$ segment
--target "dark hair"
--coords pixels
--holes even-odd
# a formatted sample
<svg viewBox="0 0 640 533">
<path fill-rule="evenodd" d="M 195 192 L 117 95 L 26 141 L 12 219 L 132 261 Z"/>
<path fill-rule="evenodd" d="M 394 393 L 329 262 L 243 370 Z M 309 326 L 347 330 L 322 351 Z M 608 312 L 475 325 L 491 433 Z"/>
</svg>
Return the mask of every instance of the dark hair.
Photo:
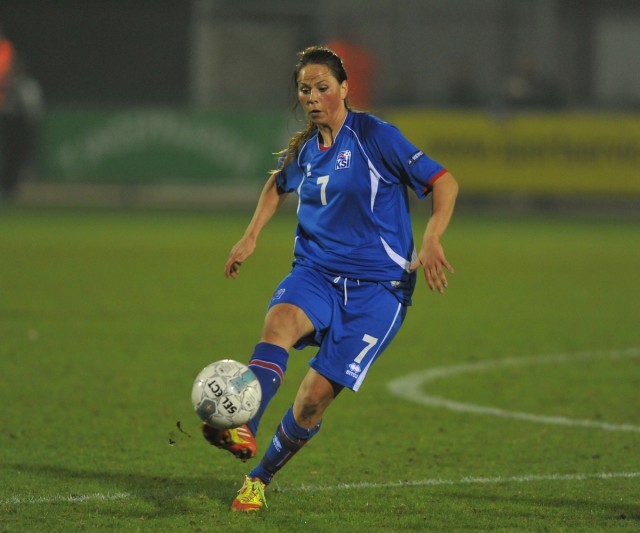
<svg viewBox="0 0 640 533">
<path fill-rule="evenodd" d="M 293 74 L 293 80 L 294 92 L 297 93 L 298 77 L 301 70 L 308 65 L 312 64 L 326 66 L 339 83 L 347 80 L 347 73 L 345 69 L 341 58 L 332 50 L 326 47 L 317 45 L 308 47 L 297 54 L 298 60 L 295 66 Z M 315 133 L 316 127 L 312 121 L 308 120 L 306 128 L 293 136 L 290 140 L 287 148 L 277 155 L 286 154 L 281 169 L 287 165 L 296 157 L 303 144 Z M 345 102 L 347 108 L 349 108 L 347 100 Z M 296 99 L 296 106 L 299 104 Z"/>
<path fill-rule="evenodd" d="M 303 68 L 310 64 L 319 64 L 327 66 L 339 83 L 347 80 L 347 73 L 340 57 L 332 50 L 323 46 L 310 46 L 297 54 L 298 60 L 293 73 L 293 83 L 297 89 L 297 79 L 300 72 Z"/>
</svg>

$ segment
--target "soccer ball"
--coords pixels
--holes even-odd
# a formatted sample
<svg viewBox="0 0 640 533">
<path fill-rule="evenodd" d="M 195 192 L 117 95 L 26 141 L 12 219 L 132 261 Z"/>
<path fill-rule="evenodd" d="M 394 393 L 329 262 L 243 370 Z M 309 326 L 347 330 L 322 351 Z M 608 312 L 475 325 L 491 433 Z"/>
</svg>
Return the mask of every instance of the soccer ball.
<svg viewBox="0 0 640 533">
<path fill-rule="evenodd" d="M 255 416 L 259 408 L 261 399 L 261 386 L 255 375 L 249 367 L 237 361 L 229 359 L 225 359 L 213 363 L 207 366 L 197 375 L 192 388 L 192 401 L 195 412 L 207 425 L 219 429 L 226 429 L 235 428 L 247 423 Z"/>
</svg>

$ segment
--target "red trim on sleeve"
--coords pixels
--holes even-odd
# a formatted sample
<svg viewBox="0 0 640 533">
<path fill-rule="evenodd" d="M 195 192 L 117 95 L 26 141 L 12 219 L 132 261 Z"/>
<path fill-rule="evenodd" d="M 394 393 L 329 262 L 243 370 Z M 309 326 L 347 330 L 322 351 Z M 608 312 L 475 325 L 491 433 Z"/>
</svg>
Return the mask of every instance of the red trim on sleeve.
<svg viewBox="0 0 640 533">
<path fill-rule="evenodd" d="M 432 189 L 433 188 L 433 184 L 441 177 L 448 172 L 447 169 L 444 168 L 436 174 L 429 180 L 428 184 L 424 187 L 423 192 L 425 195 L 429 193 Z"/>
</svg>

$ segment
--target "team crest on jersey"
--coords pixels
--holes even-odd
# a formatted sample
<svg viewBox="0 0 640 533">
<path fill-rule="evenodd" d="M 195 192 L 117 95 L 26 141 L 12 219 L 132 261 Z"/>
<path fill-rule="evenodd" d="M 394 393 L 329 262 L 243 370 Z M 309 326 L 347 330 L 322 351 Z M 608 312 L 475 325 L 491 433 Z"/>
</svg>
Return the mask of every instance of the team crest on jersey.
<svg viewBox="0 0 640 533">
<path fill-rule="evenodd" d="M 351 155 L 351 150 L 344 150 L 339 152 L 337 157 L 335 170 L 345 169 L 350 167 Z"/>
</svg>

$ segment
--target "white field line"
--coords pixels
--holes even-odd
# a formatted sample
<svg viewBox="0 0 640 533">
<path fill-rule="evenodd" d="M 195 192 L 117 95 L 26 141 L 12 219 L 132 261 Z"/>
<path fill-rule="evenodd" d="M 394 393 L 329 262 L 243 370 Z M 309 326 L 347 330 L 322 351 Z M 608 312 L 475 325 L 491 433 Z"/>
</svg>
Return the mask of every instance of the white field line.
<svg viewBox="0 0 640 533">
<path fill-rule="evenodd" d="M 273 492 L 281 493 L 304 492 L 323 492 L 370 489 L 384 489 L 408 487 L 479 485 L 542 482 L 546 481 L 577 482 L 596 480 L 635 479 L 640 477 L 640 472 L 606 472 L 586 474 L 569 474 L 527 475 L 507 477 L 466 477 L 459 479 L 439 479 L 410 480 L 382 483 L 368 482 L 348 483 L 324 486 L 312 485 L 305 485 L 273 488 Z M 164 490 L 155 492 L 147 492 L 139 494 L 127 492 L 105 493 L 92 493 L 81 495 L 35 496 L 16 497 L 0 500 L 0 506 L 13 506 L 62 503 L 75 503 L 126 500 L 163 496 L 170 498 L 175 498 L 206 495 L 206 492 L 187 491 L 181 492 L 174 492 Z"/>
<path fill-rule="evenodd" d="M 528 475 L 508 477 L 467 477 L 456 480 L 438 479 L 412 480 L 383 483 L 375 483 L 363 482 L 351 484 L 340 484 L 333 486 L 303 486 L 276 489 L 280 492 L 288 492 L 301 491 L 312 492 L 359 489 L 367 488 L 376 489 L 383 489 L 403 487 L 442 486 L 477 485 L 519 483 L 527 483 L 545 481 L 578 481 L 640 478 L 640 472 L 612 472 L 610 473 L 578 474 Z"/>
<path fill-rule="evenodd" d="M 523 420 L 537 423 L 589 428 L 612 431 L 640 432 L 640 426 L 631 424 L 617 424 L 594 420 L 586 420 L 514 411 L 488 406 L 483 406 L 467 402 L 460 402 L 441 397 L 428 395 L 421 390 L 425 384 L 438 379 L 465 373 L 475 373 L 505 367 L 512 367 L 557 364 L 575 364 L 592 359 L 623 359 L 640 357 L 640 348 L 631 348 L 623 350 L 613 350 L 551 355 L 532 357 L 514 357 L 431 369 L 416 373 L 391 381 L 387 386 L 391 393 L 401 398 L 430 407 L 442 407 L 455 411 Z"/>
<path fill-rule="evenodd" d="M 125 500 L 137 497 L 131 493 L 123 492 L 121 493 L 104 494 L 102 493 L 92 493 L 81 495 L 37 496 L 26 496 L 24 497 L 16 496 L 2 500 L 0 500 L 0 506 L 13 506 L 35 504 L 66 503 L 79 503 L 91 501 L 104 501 Z"/>
</svg>

